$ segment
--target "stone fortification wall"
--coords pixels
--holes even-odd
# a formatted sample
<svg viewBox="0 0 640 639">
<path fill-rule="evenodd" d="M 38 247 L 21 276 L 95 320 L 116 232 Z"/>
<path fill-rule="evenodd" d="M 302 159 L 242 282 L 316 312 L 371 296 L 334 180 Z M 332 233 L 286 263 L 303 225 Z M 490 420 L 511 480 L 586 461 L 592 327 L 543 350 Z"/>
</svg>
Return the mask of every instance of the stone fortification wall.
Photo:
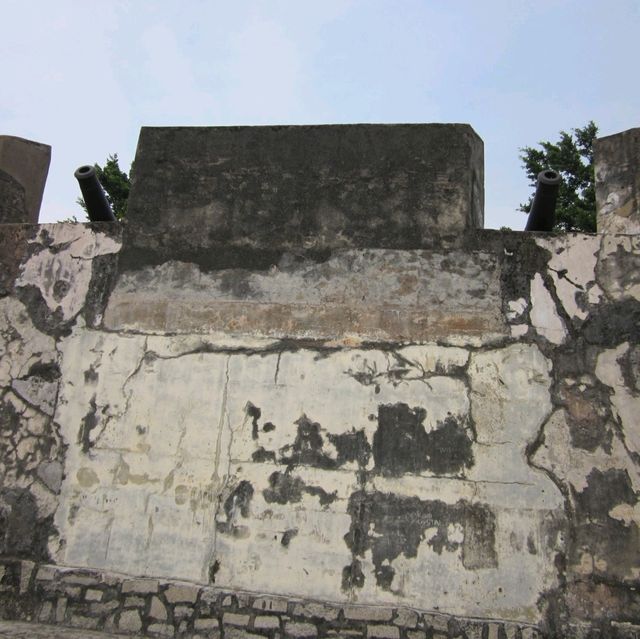
<svg viewBox="0 0 640 639">
<path fill-rule="evenodd" d="M 123 243 L 120 225 L 3 226 L 2 367 L 2 554 L 114 574 L 187 582 L 218 589 L 325 602 L 342 611 L 347 604 L 445 614 L 448 636 L 460 636 L 453 620 L 481 620 L 466 636 L 484 636 L 483 624 L 495 619 L 552 633 L 565 626 L 625 624 L 638 620 L 638 402 L 638 241 L 631 236 L 545 236 L 479 231 L 466 237 L 464 247 L 439 251 L 335 250 L 323 261 L 285 252 L 270 268 L 211 270 L 195 263 L 118 265 Z M 111 594 L 124 628 L 134 616 L 119 595 Z M 147 632 L 156 623 L 145 598 L 139 617 Z M 277 623 L 304 623 L 288 609 Z M 63 594 L 56 594 L 81 605 L 88 593 Z M 108 614 L 92 616 L 90 607 L 77 613 L 106 622 Z M 48 618 L 47 597 L 36 612 Z M 433 632 L 416 621 L 416 632 Z M 320 625 L 320 634 L 339 629 Z"/>
<path fill-rule="evenodd" d="M 636 636 L 640 631 L 640 436 L 637 417 L 640 410 L 640 241 L 633 235 L 544 235 L 477 230 L 481 217 L 481 143 L 468 126 L 420 128 L 394 127 L 334 127 L 142 131 L 127 224 L 0 225 L 0 534 L 2 614 L 158 636 L 248 636 L 513 639 L 537 636 Z M 327 201 L 306 198 L 296 183 L 321 185 Z"/>
</svg>

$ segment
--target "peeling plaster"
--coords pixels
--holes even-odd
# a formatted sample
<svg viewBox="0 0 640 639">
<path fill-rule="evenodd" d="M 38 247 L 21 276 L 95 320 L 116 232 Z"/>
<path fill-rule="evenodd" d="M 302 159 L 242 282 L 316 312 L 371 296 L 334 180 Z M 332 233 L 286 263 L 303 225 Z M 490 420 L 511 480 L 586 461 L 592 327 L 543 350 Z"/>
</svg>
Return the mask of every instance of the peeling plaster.
<svg viewBox="0 0 640 639">
<path fill-rule="evenodd" d="M 39 291 L 51 312 L 59 311 L 63 320 L 73 319 L 82 309 L 88 293 L 92 274 L 92 261 L 96 256 L 119 252 L 121 243 L 102 233 L 93 231 L 84 225 L 75 224 L 42 225 L 36 237 L 28 242 L 36 249 L 28 259 L 22 264 L 19 276 L 16 281 L 16 287 L 35 286 Z"/>
<path fill-rule="evenodd" d="M 554 344 L 562 344 L 568 335 L 563 321 L 556 311 L 555 304 L 553 298 L 545 286 L 543 278 L 539 273 L 536 273 L 531 282 L 531 307 L 530 314 L 531 322 L 536 331 L 550 342 Z"/>
</svg>

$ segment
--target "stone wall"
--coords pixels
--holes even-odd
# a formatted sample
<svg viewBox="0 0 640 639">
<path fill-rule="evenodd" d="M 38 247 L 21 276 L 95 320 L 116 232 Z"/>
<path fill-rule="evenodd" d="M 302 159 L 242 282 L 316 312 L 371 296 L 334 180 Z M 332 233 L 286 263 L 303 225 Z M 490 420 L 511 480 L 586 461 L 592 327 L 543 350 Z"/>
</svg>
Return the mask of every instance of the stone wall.
<svg viewBox="0 0 640 639">
<path fill-rule="evenodd" d="M 114 624 L 124 631 L 234 636 L 240 632 L 272 636 L 483 637 L 575 636 L 634 636 L 640 616 L 639 473 L 640 346 L 640 240 L 629 235 L 548 235 L 469 230 L 455 245 L 410 250 L 346 247 L 324 252 L 280 248 L 245 267 L 193 254 L 192 261 L 148 259 L 125 225 L 0 226 L 0 402 L 2 475 L 0 529 L 3 555 L 24 560 L 5 563 L 3 614 L 89 625 Z M 129 591 L 136 578 L 151 579 L 154 592 Z M 262 612 L 255 599 L 267 595 L 281 607 Z M 185 588 L 190 600 L 168 600 L 173 588 Z M 70 567 L 82 568 L 88 581 L 75 582 Z M 364 618 L 353 618 L 351 610 L 368 610 Z"/>
</svg>

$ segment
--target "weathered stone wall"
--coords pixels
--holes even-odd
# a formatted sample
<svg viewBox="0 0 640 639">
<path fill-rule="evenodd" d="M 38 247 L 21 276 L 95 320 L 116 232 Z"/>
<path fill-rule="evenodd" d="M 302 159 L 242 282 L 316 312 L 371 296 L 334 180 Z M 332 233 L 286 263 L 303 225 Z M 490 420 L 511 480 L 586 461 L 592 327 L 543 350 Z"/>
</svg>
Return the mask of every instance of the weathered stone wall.
<svg viewBox="0 0 640 639">
<path fill-rule="evenodd" d="M 4 467 L 0 524 L 3 555 L 57 565 L 46 589 L 35 573 L 21 582 L 20 569 L 6 569 L 5 611 L 68 623 L 117 624 L 126 631 L 234 636 L 234 618 L 245 633 L 307 636 L 531 637 L 535 626 L 546 636 L 633 635 L 640 618 L 639 472 L 640 314 L 639 240 L 630 236 L 548 235 L 478 231 L 463 236 L 457 247 L 406 250 L 347 248 L 318 253 L 281 250 L 253 267 L 217 267 L 209 260 L 152 262 L 146 252 L 126 251 L 127 231 L 118 225 L 0 226 L 3 265 L 0 298 L 1 461 Z M 166 609 L 168 627 L 152 611 L 155 595 L 164 606 L 178 580 L 195 584 L 185 610 Z M 257 626 L 254 598 L 266 594 L 290 601 L 263 627 Z M 153 593 L 127 592 L 119 573 L 156 580 Z M 217 599 L 212 612 L 199 613 L 206 592 L 224 592 L 246 599 Z M 64 572 L 70 565 L 90 570 L 90 581 L 69 585 Z M 375 617 L 352 623 L 346 610 L 363 605 Z M 315 611 L 319 601 L 328 606 L 330 620 Z M 445 615 L 430 626 L 423 613 Z M 215 617 L 207 629 L 195 620 Z"/>
<path fill-rule="evenodd" d="M 594 144 L 595 185 L 597 208 L 597 224 L 598 232 L 640 234 L 640 128 L 634 128 L 623 132 L 597 139 Z"/>
</svg>

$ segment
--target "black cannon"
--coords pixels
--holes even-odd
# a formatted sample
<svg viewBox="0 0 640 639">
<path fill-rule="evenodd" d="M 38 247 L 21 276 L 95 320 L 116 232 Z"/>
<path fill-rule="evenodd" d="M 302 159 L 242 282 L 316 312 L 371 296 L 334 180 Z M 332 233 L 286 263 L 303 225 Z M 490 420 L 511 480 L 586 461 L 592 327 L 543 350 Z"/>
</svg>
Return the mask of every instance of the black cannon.
<svg viewBox="0 0 640 639">
<path fill-rule="evenodd" d="M 530 210 L 526 226 L 524 231 L 540 231 L 547 232 L 552 231 L 555 223 L 555 213 L 557 197 L 561 178 L 557 172 L 552 170 L 544 170 L 538 174 L 536 190 Z"/>
<path fill-rule="evenodd" d="M 74 173 L 74 175 L 78 181 L 86 207 L 89 218 L 92 222 L 113 221 L 117 220 L 108 202 L 104 191 L 97 177 L 93 166 L 85 165 L 78 168 Z"/>
</svg>

